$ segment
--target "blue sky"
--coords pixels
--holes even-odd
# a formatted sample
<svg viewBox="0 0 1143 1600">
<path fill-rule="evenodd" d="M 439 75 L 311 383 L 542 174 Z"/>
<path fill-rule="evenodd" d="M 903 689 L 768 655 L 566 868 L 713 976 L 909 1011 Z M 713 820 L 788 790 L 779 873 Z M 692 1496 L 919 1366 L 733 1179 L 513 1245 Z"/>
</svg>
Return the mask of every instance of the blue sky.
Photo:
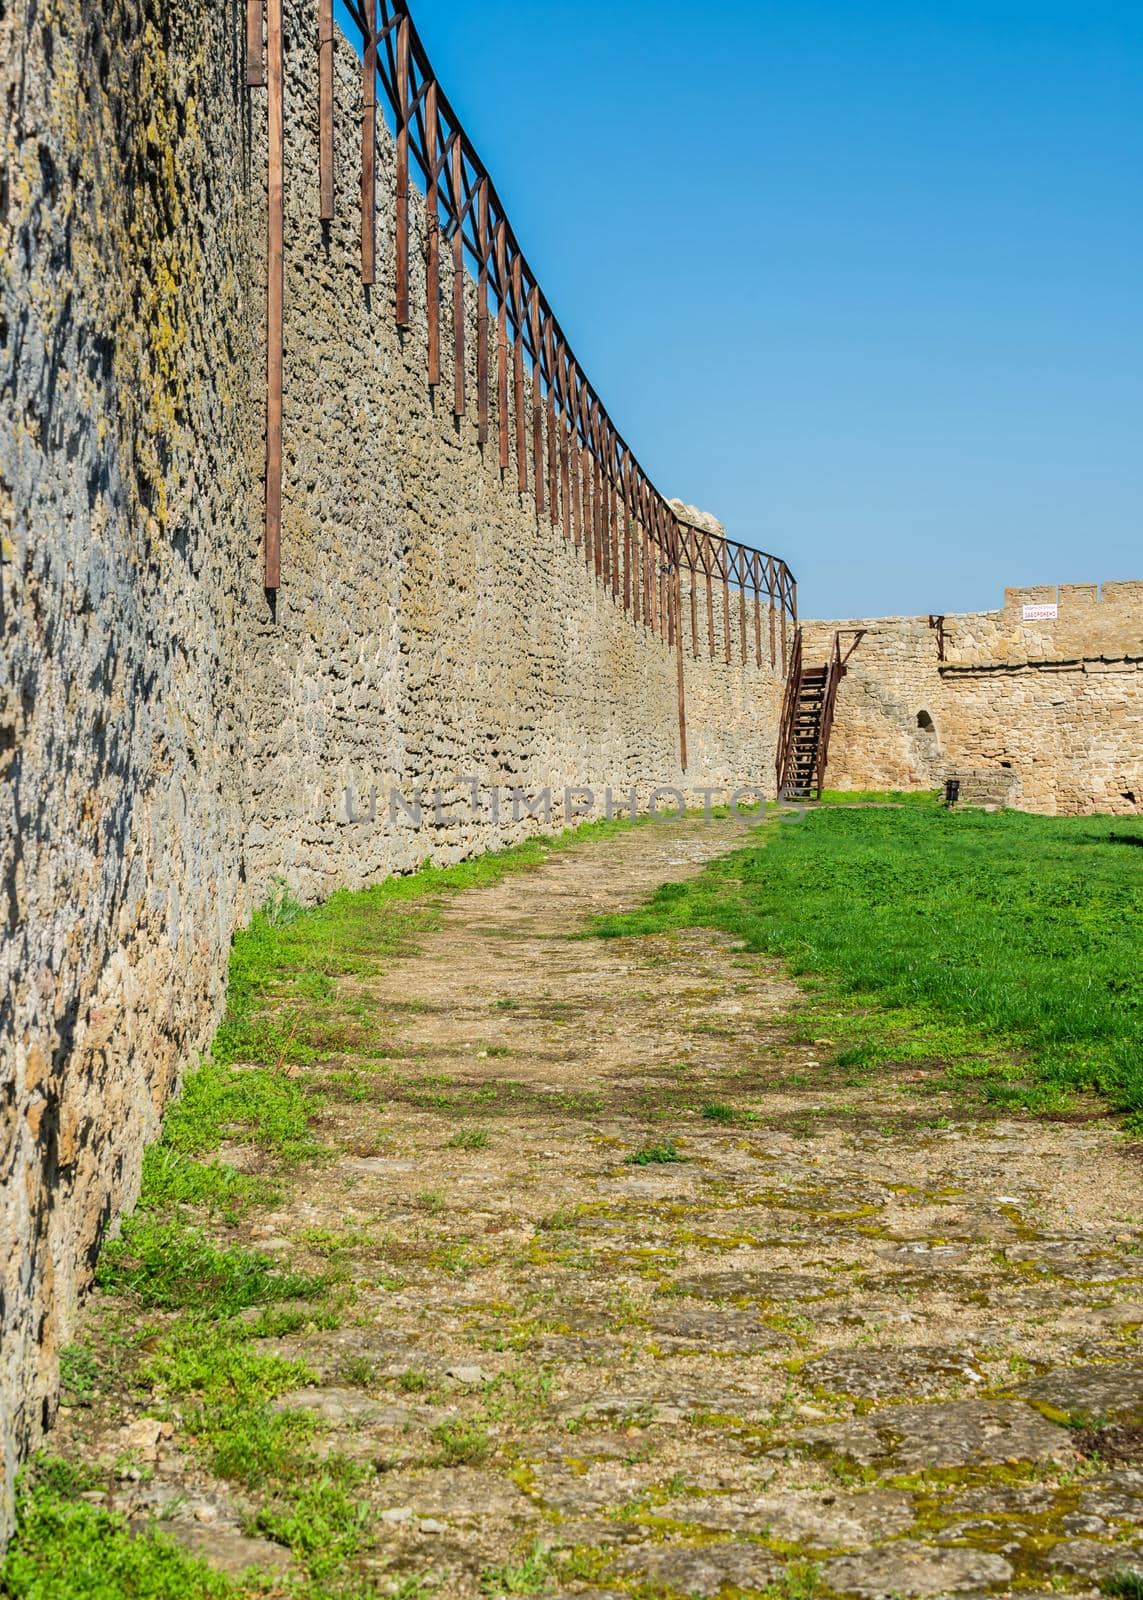
<svg viewBox="0 0 1143 1600">
<path fill-rule="evenodd" d="M 495 180 L 524 247 L 598 392 L 658 486 L 716 512 L 734 537 L 785 556 L 798 576 L 803 614 L 827 616 L 963 610 L 999 604 L 1003 584 L 1143 577 L 1143 7 L 1113 0 L 633 0 L 612 4 L 413 0 L 413 14 L 445 88 Z"/>
</svg>

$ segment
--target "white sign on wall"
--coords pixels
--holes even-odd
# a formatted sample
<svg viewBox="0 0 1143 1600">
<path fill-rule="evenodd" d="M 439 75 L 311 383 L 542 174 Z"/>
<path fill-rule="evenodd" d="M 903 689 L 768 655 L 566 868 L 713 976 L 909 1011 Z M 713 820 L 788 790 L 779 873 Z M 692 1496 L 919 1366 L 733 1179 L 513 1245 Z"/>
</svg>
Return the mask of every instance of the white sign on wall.
<svg viewBox="0 0 1143 1600">
<path fill-rule="evenodd" d="M 1048 604 L 1024 604 L 1022 609 L 1023 621 L 1029 621 L 1058 620 L 1058 605 L 1054 603 Z"/>
</svg>

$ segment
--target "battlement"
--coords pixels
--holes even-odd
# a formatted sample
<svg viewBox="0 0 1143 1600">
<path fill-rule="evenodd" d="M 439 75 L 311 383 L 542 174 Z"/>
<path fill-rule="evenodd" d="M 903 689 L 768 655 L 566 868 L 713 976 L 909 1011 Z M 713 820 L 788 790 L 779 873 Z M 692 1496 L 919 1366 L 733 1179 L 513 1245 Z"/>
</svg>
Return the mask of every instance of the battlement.
<svg viewBox="0 0 1143 1600">
<path fill-rule="evenodd" d="M 1003 610 L 1023 612 L 1025 607 L 1056 607 L 1060 614 L 1098 607 L 1137 610 L 1143 618 L 1143 579 L 1087 583 L 1045 584 L 1005 588 Z M 1030 620 L 1053 620 L 1050 618 L 1038 617 Z"/>
</svg>

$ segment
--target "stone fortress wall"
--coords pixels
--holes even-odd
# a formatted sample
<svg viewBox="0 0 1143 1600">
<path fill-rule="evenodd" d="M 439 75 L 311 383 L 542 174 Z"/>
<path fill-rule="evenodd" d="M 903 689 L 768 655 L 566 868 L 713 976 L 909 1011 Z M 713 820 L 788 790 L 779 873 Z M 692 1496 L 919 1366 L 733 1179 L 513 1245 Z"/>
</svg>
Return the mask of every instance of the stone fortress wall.
<svg viewBox="0 0 1143 1600">
<path fill-rule="evenodd" d="M 287 212 L 283 581 L 271 612 L 260 573 L 265 353 L 265 99 L 244 87 L 244 7 L 199 1 L 173 8 L 152 0 L 61 0 L 33 31 L 11 7 L 3 18 L 3 155 L 8 202 L 0 227 L 5 262 L 0 363 L 0 880 L 4 894 L 0 1018 L 0 1540 L 10 1520 L 14 1469 L 54 1414 L 58 1361 L 102 1237 L 137 1194 L 143 1149 L 181 1072 L 209 1040 L 221 1009 L 231 935 L 279 874 L 307 901 L 431 858 L 442 862 L 513 841 L 541 820 L 465 816 L 469 784 L 553 790 L 555 828 L 564 784 L 648 795 L 657 784 L 772 784 L 781 673 L 723 652 L 684 657 L 690 762 L 680 771 L 676 655 L 623 610 L 478 444 L 470 419 L 458 426 L 426 386 L 424 283 L 413 249 L 413 326 L 399 335 L 392 322 L 392 141 L 379 131 L 378 286 L 362 291 L 357 257 L 360 71 L 341 37 L 336 56 L 339 214 L 325 239 L 318 221 L 313 6 L 287 4 Z M 392 826 L 384 793 L 443 788 L 450 822 Z M 347 786 L 361 815 L 375 782 L 382 793 L 376 822 L 347 820 Z M 469 351 L 475 350 L 475 291 L 468 281 Z"/>
<path fill-rule="evenodd" d="M 857 789 L 935 787 L 951 776 L 988 788 L 1019 808 L 1050 815 L 1135 814 L 1143 810 L 1143 580 L 1006 589 L 1003 609 L 933 618 L 903 617 L 803 623 L 805 660 L 827 659 L 835 629 L 866 628 L 839 690 L 829 753 L 828 787 Z M 1057 617 L 1025 618 L 1025 607 L 1054 608 Z"/>
<path fill-rule="evenodd" d="M 4 916 L 0 966 L 0 1540 L 10 1516 L 14 1467 L 53 1415 L 58 1351 L 68 1340 L 76 1299 L 109 1222 L 137 1193 L 141 1154 L 183 1066 L 208 1039 L 222 998 L 230 933 L 243 908 L 245 685 L 254 671 L 242 648 L 243 614 L 258 583 L 257 485 L 261 421 L 250 405 L 249 373 L 257 370 L 259 305 L 248 284 L 256 243 L 244 198 L 253 179 L 248 127 L 234 85 L 241 81 L 240 33 L 227 6 L 168 6 L 159 0 L 61 0 L 27 27 L 24 9 L 9 7 L 0 20 L 5 206 L 0 216 L 3 263 L 0 354 L 0 868 Z"/>
<path fill-rule="evenodd" d="M 418 195 L 410 208 L 411 326 L 398 334 L 392 316 L 395 148 L 383 129 L 378 150 L 377 286 L 367 297 L 360 284 L 360 65 L 346 39 L 336 36 L 334 145 L 340 199 L 327 231 L 319 220 L 317 98 L 307 5 L 297 6 L 298 47 L 287 50 L 285 170 L 287 174 L 283 578 L 275 617 L 263 613 L 254 632 L 247 776 L 251 821 L 246 865 L 256 891 L 278 872 L 313 896 L 414 865 L 429 854 L 443 862 L 520 837 L 535 822 L 514 824 L 503 797 L 514 787 L 551 791 L 556 825 L 566 787 L 648 796 L 654 785 L 763 783 L 771 793 L 782 670 L 741 656 L 735 595 L 730 663 L 726 661 L 718 606 L 713 661 L 704 635 L 683 660 L 689 766 L 680 767 L 676 655 L 599 584 L 577 548 L 517 490 L 515 411 L 509 396 L 510 466 L 499 468 L 497 384 L 490 382 L 488 444 L 477 442 L 477 287 L 466 274 L 466 416 L 453 420 L 451 378 L 434 393 L 426 384 L 425 213 Z M 446 822 L 420 831 L 387 824 L 385 800 L 394 787 L 411 797 L 415 785 L 442 791 Z M 469 775 L 484 795 L 502 790 L 500 821 L 471 817 Z M 375 784 L 379 794 L 378 822 L 347 822 L 346 789 L 360 815 Z M 441 250 L 441 304 L 452 305 L 452 251 Z M 530 449 L 531 379 L 524 392 Z"/>
</svg>

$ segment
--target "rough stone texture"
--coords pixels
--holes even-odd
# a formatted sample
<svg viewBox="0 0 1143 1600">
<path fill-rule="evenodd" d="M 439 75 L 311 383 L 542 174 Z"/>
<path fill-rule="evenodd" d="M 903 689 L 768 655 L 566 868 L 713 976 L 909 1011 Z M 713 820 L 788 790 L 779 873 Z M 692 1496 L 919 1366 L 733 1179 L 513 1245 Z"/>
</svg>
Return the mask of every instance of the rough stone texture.
<svg viewBox="0 0 1143 1600">
<path fill-rule="evenodd" d="M 466 279 L 467 415 L 452 418 L 451 254 L 441 251 L 442 387 L 427 387 L 423 207 L 411 205 L 411 326 L 399 335 L 393 321 L 394 148 L 386 131 L 379 145 L 378 282 L 367 298 L 360 288 L 358 61 L 340 37 L 336 60 L 338 212 L 325 241 L 318 217 L 316 92 L 307 7 L 297 6 L 287 58 L 287 240 L 283 579 L 274 620 L 267 616 L 252 647 L 266 669 L 255 674 L 248 774 L 252 820 L 246 862 L 256 894 L 278 872 L 309 897 L 433 859 L 445 862 L 522 837 L 538 820 L 513 816 L 510 790 L 552 795 L 551 825 L 562 822 L 565 788 L 590 785 L 601 809 L 607 786 L 620 802 L 637 786 L 642 807 L 655 786 L 764 784 L 771 793 L 781 671 L 755 665 L 755 619 L 747 617 L 747 662 L 743 663 L 738 594 L 730 598 L 731 663 L 726 661 L 722 606 L 715 603 L 716 659 L 707 659 L 704 595 L 699 609 L 701 656 L 688 652 L 684 667 L 689 759 L 685 780 L 679 762 L 676 657 L 655 634 L 632 620 L 586 568 L 583 554 L 517 490 L 515 411 L 509 418 L 510 466 L 499 469 L 495 317 L 492 328 L 489 443 L 481 450 L 476 428 L 476 293 Z M 417 786 L 426 794 L 422 828 L 392 818 L 389 799 L 395 788 L 411 800 Z M 435 820 L 427 795 L 440 789 L 444 822 Z M 477 780 L 482 814 L 472 816 L 471 780 Z M 492 815 L 492 789 L 500 789 L 500 816 Z M 527 433 L 531 442 L 531 387 L 527 385 Z"/>
<path fill-rule="evenodd" d="M 10 1509 L 13 1465 L 53 1412 L 57 1348 L 68 1340 L 78 1288 L 108 1217 L 135 1197 L 141 1152 L 182 1062 L 207 1038 L 221 994 L 240 881 L 240 719 L 234 707 L 238 596 L 256 580 L 249 515 L 256 444 L 244 372 L 255 357 L 245 331 L 259 310 L 242 291 L 249 241 L 240 196 L 246 172 L 239 101 L 240 35 L 233 7 L 160 5 L 157 0 L 49 1 L 2 16 L 3 177 L 0 246 L 5 264 L 0 345 L 0 806 L 0 877 L 4 897 L 0 988 L 0 1538 Z"/>
<path fill-rule="evenodd" d="M 562 821 L 565 784 L 639 793 L 679 782 L 676 657 L 595 583 L 577 552 L 534 511 L 427 387 L 420 228 L 413 229 L 413 329 L 399 337 L 392 322 L 392 141 L 379 138 L 378 286 L 364 296 L 357 267 L 359 70 L 345 40 L 337 48 L 339 213 L 326 248 L 316 216 L 316 80 L 311 6 L 287 7 L 287 282 L 284 579 L 273 614 L 260 588 L 261 488 L 264 387 L 265 96 L 244 91 L 243 14 L 237 4 L 161 7 L 156 0 L 50 0 L 3 16 L 4 286 L 0 413 L 3 671 L 0 677 L 4 913 L 0 1170 L 6 1200 L 0 1236 L 0 1538 L 9 1514 L 13 1466 L 53 1414 L 57 1354 L 105 1228 L 136 1194 L 143 1148 L 184 1063 L 208 1040 L 221 1004 L 230 934 L 278 874 L 305 900 L 432 859 L 449 861 Z M 780 675 L 722 655 L 686 660 L 692 784 L 771 782 Z M 470 817 L 417 829 L 390 822 L 384 791 L 442 788 L 447 813 L 464 812 L 467 778 L 553 794 L 552 818 Z M 377 821 L 347 822 L 346 788 L 366 815 L 373 783 L 382 789 Z M 468 283 L 470 352 L 475 350 L 475 293 Z"/>
<path fill-rule="evenodd" d="M 1003 610 L 944 617 L 945 661 L 938 659 L 938 635 L 925 616 L 805 623 L 805 660 L 826 660 L 836 628 L 866 628 L 838 695 L 827 782 L 831 788 L 935 787 L 951 776 L 962 779 L 962 798 L 1009 804 L 1043 814 L 1136 814 L 1143 809 L 1143 580 L 1095 585 L 1068 585 L 1006 590 Z M 1057 620 L 1023 621 L 1024 604 L 1058 603 Z"/>
<path fill-rule="evenodd" d="M 720 536 L 725 534 L 726 528 L 713 513 L 705 512 L 695 506 L 685 502 L 678 498 L 672 498 L 669 503 L 679 520 L 699 530 Z"/>
</svg>

